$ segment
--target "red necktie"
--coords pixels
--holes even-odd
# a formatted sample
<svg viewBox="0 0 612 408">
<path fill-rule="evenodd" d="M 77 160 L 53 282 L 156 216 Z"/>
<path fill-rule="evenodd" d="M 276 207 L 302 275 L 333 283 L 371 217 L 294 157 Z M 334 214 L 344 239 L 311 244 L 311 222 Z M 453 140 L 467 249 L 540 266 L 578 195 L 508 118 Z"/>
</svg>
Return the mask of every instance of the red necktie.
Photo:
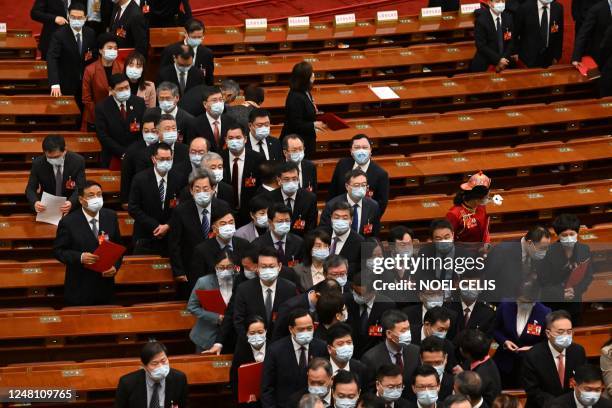
<svg viewBox="0 0 612 408">
<path fill-rule="evenodd" d="M 127 118 L 127 113 L 125 108 L 125 104 L 123 103 L 121 103 L 120 108 L 120 112 L 121 116 L 125 121 Z"/>
<path fill-rule="evenodd" d="M 220 138 L 220 134 L 218 125 L 218 121 L 214 121 L 213 124 L 213 132 L 216 145 L 217 143 L 217 147 L 220 151 L 221 149 Z"/>
<path fill-rule="evenodd" d="M 557 358 L 559 360 L 557 369 L 559 377 L 559 378 L 562 388 L 564 387 L 564 380 L 565 370 L 563 354 L 559 354 Z"/>
</svg>

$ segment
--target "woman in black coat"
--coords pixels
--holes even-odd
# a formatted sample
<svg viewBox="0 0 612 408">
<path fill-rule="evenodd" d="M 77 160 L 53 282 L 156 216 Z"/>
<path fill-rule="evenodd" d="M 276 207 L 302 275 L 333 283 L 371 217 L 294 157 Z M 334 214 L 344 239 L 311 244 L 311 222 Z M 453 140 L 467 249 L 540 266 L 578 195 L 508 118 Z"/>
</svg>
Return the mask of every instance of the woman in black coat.
<svg viewBox="0 0 612 408">
<path fill-rule="evenodd" d="M 314 82 L 314 75 L 312 65 L 305 61 L 296 64 L 293 68 L 292 73 L 289 81 L 290 85 L 290 90 L 287 96 L 285 104 L 285 119 L 283 129 L 281 135 L 281 141 L 285 135 L 296 134 L 300 136 L 304 140 L 305 154 L 306 158 L 311 159 L 316 149 L 316 130 L 324 130 L 324 123 L 316 120 L 317 109 L 311 94 L 312 86 Z"/>
</svg>

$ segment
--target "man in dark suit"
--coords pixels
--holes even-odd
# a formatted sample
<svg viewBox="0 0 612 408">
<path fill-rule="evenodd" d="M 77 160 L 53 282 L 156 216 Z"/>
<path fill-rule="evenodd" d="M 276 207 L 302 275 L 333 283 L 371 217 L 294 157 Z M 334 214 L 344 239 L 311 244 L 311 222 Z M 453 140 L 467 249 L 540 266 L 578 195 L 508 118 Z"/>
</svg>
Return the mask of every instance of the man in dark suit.
<svg viewBox="0 0 612 408">
<path fill-rule="evenodd" d="M 517 36 L 517 49 L 520 60 L 529 68 L 540 67 L 544 68 L 557 63 L 561 59 L 563 44 L 564 20 L 564 13 L 563 6 L 557 1 L 548 4 L 540 0 L 528 0 L 520 6 L 515 14 L 515 32 Z"/>
<path fill-rule="evenodd" d="M 553 399 L 549 404 L 545 406 L 551 408 L 560 407 L 577 408 L 579 403 L 582 407 L 605 408 L 612 407 L 612 401 L 606 398 L 601 398 L 602 390 L 605 390 L 605 385 L 602 376 L 602 372 L 598 367 L 588 364 L 576 368 L 574 375 L 575 386 L 573 391 Z"/>
<path fill-rule="evenodd" d="M 364 238 L 351 228 L 353 213 L 353 209 L 347 201 L 337 201 L 330 206 L 332 239 L 330 249 L 330 254 L 340 255 L 347 259 L 349 266 L 348 274 L 349 279 L 361 269 L 361 248 Z"/>
<path fill-rule="evenodd" d="M 157 95 L 159 106 L 158 110 L 165 114 L 170 114 L 176 119 L 178 136 L 177 141 L 182 142 L 187 145 L 190 143 L 196 133 L 197 133 L 194 128 L 195 124 L 195 118 L 188 112 L 179 107 L 178 104 L 180 97 L 179 87 L 173 82 L 164 81 L 158 84 L 157 89 Z"/>
<path fill-rule="evenodd" d="M 440 388 L 438 394 L 439 398 L 441 401 L 453 393 L 453 371 L 454 367 L 449 361 L 446 344 L 443 339 L 441 339 L 435 336 L 429 336 L 422 341 L 420 345 L 420 356 L 421 364 L 432 366 L 437 372 L 440 382 Z"/>
<path fill-rule="evenodd" d="M 85 184 L 85 159 L 80 155 L 66 150 L 64 136 L 51 134 L 45 137 L 42 144 L 44 154 L 32 160 L 32 166 L 25 191 L 26 198 L 34 211 L 38 213 L 47 210 L 41 202 L 41 195 L 39 191 L 58 196 L 68 198 L 61 209 L 65 215 L 78 206 L 78 191 Z"/>
<path fill-rule="evenodd" d="M 68 4 L 62 0 L 35 0 L 30 12 L 30 16 L 32 20 L 42 23 L 43 25 L 40 37 L 39 46 L 43 59 L 46 59 L 46 55 L 53 34 L 59 27 L 70 24 L 67 19 L 68 12 L 67 8 Z"/>
<path fill-rule="evenodd" d="M 331 365 L 325 360 L 318 364 L 316 357 L 327 357 L 325 342 L 313 338 L 314 326 L 312 318 L 306 309 L 300 309 L 293 310 L 290 316 L 289 323 L 289 330 L 291 334 L 271 344 L 265 356 L 261 386 L 261 402 L 263 407 L 278 407 L 282 408 L 289 407 L 290 395 L 307 388 L 307 367 L 311 369 L 316 365 L 327 366 L 331 375 Z M 315 392 L 323 397 L 329 393 L 329 385 L 324 382 L 309 390 Z M 239 288 L 239 294 L 246 283 Z M 260 257 L 260 260 L 264 260 L 269 257 Z"/>
<path fill-rule="evenodd" d="M 526 408 L 541 407 L 554 398 L 571 391 L 570 380 L 577 368 L 587 363 L 585 351 L 581 345 L 572 342 L 573 327 L 569 313 L 563 310 L 559 310 L 549 313 L 546 318 L 546 331 L 547 341 L 538 343 L 525 353 L 523 364 L 522 380 L 527 396 Z"/>
<path fill-rule="evenodd" d="M 315 166 L 313 162 L 304 158 L 304 143 L 301 137 L 295 134 L 291 134 L 284 137 L 282 141 L 282 146 L 284 158 L 287 162 L 291 161 L 297 164 L 299 172 L 299 184 L 300 188 L 305 188 L 306 190 L 315 194 L 317 193 L 317 174 Z"/>
<path fill-rule="evenodd" d="M 460 292 L 459 301 L 457 301 L 446 304 L 447 308 L 455 312 L 457 316 L 456 327 L 455 327 L 457 334 L 467 328 L 480 330 L 489 336 L 492 336 L 495 325 L 495 310 L 493 306 L 479 299 L 480 294 L 478 290 L 470 289 L 462 289 Z M 476 287 L 478 279 L 464 279 L 462 281 L 465 286 L 472 282 L 472 287 Z"/>
<path fill-rule="evenodd" d="M 234 125 L 234 121 L 228 116 L 223 114 L 224 110 L 224 103 L 223 96 L 219 87 L 213 86 L 209 87 L 205 87 L 203 93 L 203 104 L 205 112 L 196 117 L 194 122 L 195 136 L 200 136 L 206 138 L 210 144 L 210 150 L 219 153 L 224 149 L 227 133 L 231 125 Z M 241 129 L 243 134 L 243 139 L 246 131 Z"/>
<path fill-rule="evenodd" d="M 514 48 L 514 38 L 515 34 L 513 18 L 511 13 L 505 9 L 505 4 L 504 0 L 489 0 L 489 8 L 481 10 L 476 17 L 474 29 L 475 33 L 476 53 L 471 63 L 471 72 L 482 72 L 492 69 L 498 72 L 502 71 L 510 66 L 511 58 L 515 53 Z"/>
<path fill-rule="evenodd" d="M 173 64 L 173 56 L 177 54 L 177 50 L 182 45 L 187 45 L 191 47 L 194 53 L 194 67 L 199 70 L 205 78 L 205 84 L 209 86 L 214 86 L 214 57 L 212 51 L 202 44 L 204 37 L 204 25 L 202 21 L 195 19 L 189 19 L 184 26 L 185 29 L 184 40 L 168 45 L 162 52 L 160 63 L 160 67 L 162 67 Z M 201 100 L 199 104 L 201 108 Z"/>
<path fill-rule="evenodd" d="M 87 181 L 79 191 L 79 201 L 82 207 L 82 211 L 75 211 L 63 218 L 59 223 L 53 249 L 55 258 L 66 265 L 64 288 L 65 305 L 72 306 L 102 305 L 111 303 L 114 297 L 114 277 L 121 264 L 121 258 L 110 268 L 102 272 L 98 272 L 87 268 L 88 265 L 93 265 L 99 260 L 99 256 L 92 254 L 104 240 L 120 244 L 121 238 L 116 213 L 112 210 L 103 208 L 102 188 L 97 182 Z"/>
<path fill-rule="evenodd" d="M 167 143 L 171 148 L 173 152 L 173 159 L 172 168 L 183 177 L 184 180 L 187 180 L 189 175 L 192 171 L 191 161 L 189 155 L 189 147 L 183 143 L 177 142 L 178 136 L 178 128 L 176 119 L 170 114 L 162 114 L 160 117 L 158 127 L 158 132 L 161 142 Z M 150 157 L 153 153 L 156 146 L 152 145 L 145 148 L 146 155 Z M 147 166 L 152 166 L 151 161 L 147 162 Z"/>
<path fill-rule="evenodd" d="M 124 74 L 112 74 L 109 83 L 111 94 L 96 105 L 95 112 L 96 133 L 99 141 L 102 146 L 101 159 L 102 166 L 116 170 L 120 170 L 122 160 L 129 145 L 141 138 L 141 122 L 145 109 L 145 104 L 143 99 L 135 95 L 131 95 L 129 80 Z"/>
<path fill-rule="evenodd" d="M 588 14 L 589 9 L 594 5 L 600 2 L 602 0 L 571 0 L 571 13 L 575 23 L 575 38 L 577 38 L 578 34 L 585 19 Z"/>
<path fill-rule="evenodd" d="M 73 95 L 77 104 L 82 110 L 82 82 L 85 66 L 96 61 L 98 52 L 95 33 L 90 27 L 84 27 L 87 15 L 85 7 L 82 3 L 73 2 L 69 8 L 69 23 L 59 28 L 53 34 L 47 55 L 48 81 L 51 87 L 51 96 Z"/>
<path fill-rule="evenodd" d="M 320 226 L 328 228 L 331 224 L 331 210 L 335 203 L 340 201 L 347 202 L 353 210 L 350 228 L 364 237 L 377 236 L 380 230 L 380 221 L 381 213 L 380 208 L 377 202 L 367 196 L 368 181 L 366 173 L 360 169 L 353 169 L 344 175 L 345 185 L 348 193 L 342 193 L 327 202 L 321 215 Z"/>
<path fill-rule="evenodd" d="M 271 247 L 276 249 L 280 262 L 290 268 L 297 264 L 301 261 L 303 248 L 303 241 L 301 237 L 290 232 L 291 213 L 289 208 L 280 202 L 272 205 L 268 208 L 268 219 L 269 225 L 268 230 L 264 235 L 260 236 L 251 243 L 258 248 Z"/>
<path fill-rule="evenodd" d="M 582 25 L 576 37 L 572 57 L 572 64 L 577 65 L 584 56 L 591 56 L 599 66 L 603 66 L 605 62 L 601 59 L 602 53 L 602 44 L 606 31 L 612 24 L 612 15 L 608 1 L 599 1 L 590 8 Z"/>
<path fill-rule="evenodd" d="M 411 389 L 416 398 L 417 404 L 413 405 L 416 408 L 437 408 L 437 400 L 442 400 L 439 398 L 440 386 L 440 379 L 437 372 L 433 367 L 426 365 L 422 365 L 417 368 L 412 379 L 412 384 Z"/>
<path fill-rule="evenodd" d="M 248 205 L 250 200 L 256 193 L 257 189 L 261 183 L 259 175 L 259 165 L 264 162 L 262 155 L 245 148 L 245 133 L 241 126 L 233 123 L 231 123 L 225 128 L 227 149 L 225 149 L 220 153 L 223 159 L 224 170 L 223 179 L 231 183 L 234 193 L 234 202 L 238 211 L 238 226 L 242 226 L 250 222 L 249 208 Z"/>
<path fill-rule="evenodd" d="M 166 348 L 163 344 L 156 341 L 150 341 L 144 345 L 140 355 L 143 368 L 124 375 L 119 379 L 115 399 L 115 408 L 158 407 L 188 407 L 188 386 L 187 379 L 184 373 L 170 367 Z"/>
<path fill-rule="evenodd" d="M 217 185 L 214 196 L 219 199 L 227 202 L 231 208 L 235 208 L 234 197 L 234 191 L 231 185 L 223 179 L 224 175 L 224 168 L 222 156 L 215 152 L 210 151 L 202 157 L 201 166 L 199 167 L 207 169 L 212 172 L 217 182 Z"/>
<path fill-rule="evenodd" d="M 476 372 L 482 378 L 482 396 L 485 402 L 488 406 L 492 406 L 494 400 L 500 394 L 502 389 L 499 371 L 494 361 L 488 357 L 491 342 L 491 338 L 487 336 L 482 332 L 476 329 L 467 329 L 462 334 L 459 343 L 460 350 L 465 361 L 463 369 Z"/>
<path fill-rule="evenodd" d="M 233 322 L 238 336 L 245 336 L 246 331 L 245 322 L 247 317 L 254 314 L 264 317 L 267 323 L 267 339 L 271 338 L 274 331 L 274 327 L 280 305 L 296 294 L 296 287 L 292 282 L 278 277 L 281 266 L 276 250 L 270 247 L 264 247 L 259 250 L 258 263 L 258 272 L 259 279 L 252 279 L 240 285 L 235 295 L 235 304 Z"/>
<path fill-rule="evenodd" d="M 246 143 L 247 148 L 257 152 L 264 156 L 266 160 L 280 162 L 283 158 L 281 144 L 278 139 L 270 135 L 270 114 L 267 110 L 260 108 L 254 108 L 249 114 L 249 134 Z"/>
<path fill-rule="evenodd" d="M 435 337 L 442 340 L 446 356 L 447 365 L 452 369 L 449 372 L 458 364 L 455 355 L 455 345 L 446 337 L 451 324 L 451 315 L 449 310 L 443 307 L 433 307 L 426 312 L 423 318 L 423 323 L 421 331 L 416 337 L 412 337 L 412 344 L 419 345 L 428 338 Z"/>
<path fill-rule="evenodd" d="M 141 5 L 144 10 L 145 4 L 150 5 L 146 16 L 148 19 L 149 27 L 173 27 L 180 26 L 185 21 L 191 19 L 192 16 L 192 12 L 189 0 L 142 0 Z"/>
<path fill-rule="evenodd" d="M 419 350 L 417 346 L 410 344 L 411 337 L 408 317 L 402 312 L 392 309 L 384 312 L 381 318 L 382 328 L 382 333 L 385 339 L 369 350 L 362 356 L 361 360 L 368 368 L 372 372 L 377 372 L 380 367 L 385 364 L 394 364 L 402 369 L 404 385 L 405 387 L 402 395 L 406 397 L 411 394 L 410 387 L 410 382 L 416 369 L 420 365 Z M 374 388 L 373 379 L 369 385 L 370 390 Z"/>
<path fill-rule="evenodd" d="M 109 29 L 109 32 L 113 33 L 118 39 L 118 48 L 134 48 L 140 53 L 146 57 L 148 49 L 148 34 L 145 19 L 140 8 L 134 0 L 116 0 L 114 4 L 112 11 Z"/>
<path fill-rule="evenodd" d="M 128 211 L 134 220 L 133 240 L 134 244 L 134 254 L 155 254 L 167 256 L 167 236 L 170 228 L 169 221 L 173 210 L 178 204 L 178 195 L 184 186 L 185 180 L 181 174 L 172 169 L 173 154 L 170 146 L 163 142 L 155 145 L 154 154 L 151 158 L 154 166 L 138 173 L 133 179 L 129 199 Z"/>
<path fill-rule="evenodd" d="M 308 362 L 306 373 L 306 386 L 290 395 L 286 406 L 289 408 L 299 408 L 299 403 L 303 396 L 308 394 L 316 396 L 322 403 L 323 407 L 328 408 L 332 408 L 334 405 L 332 394 L 332 385 L 333 381 L 332 368 L 329 361 L 321 357 L 315 357 Z"/>
<path fill-rule="evenodd" d="M 233 236 L 236 230 L 234 217 L 230 210 L 226 210 L 226 213 L 218 213 L 211 219 L 214 238 L 207 239 L 203 241 L 194 248 L 194 255 L 192 258 L 189 281 L 195 283 L 199 277 L 212 273 L 215 269 L 215 263 L 216 259 L 223 250 L 229 250 L 236 262 L 242 258 L 242 256 L 251 246 L 249 242 L 243 239 Z"/>
<path fill-rule="evenodd" d="M 174 59 L 174 63 L 160 68 L 157 80 L 158 84 L 165 82 L 170 82 L 178 86 L 181 97 L 190 89 L 204 82 L 204 77 L 201 71 L 193 65 L 194 58 L 193 49 L 187 45 L 180 45 L 176 50 L 176 54 L 173 55 Z"/>
<path fill-rule="evenodd" d="M 451 376 L 451 392 L 453 390 L 455 395 L 463 395 L 468 398 L 472 407 L 479 407 L 486 408 L 490 407 L 484 399 L 483 396 L 483 380 L 477 372 L 468 370 L 465 370 L 458 373 L 454 378 L 454 383 Z"/>
<path fill-rule="evenodd" d="M 372 282 L 372 278 L 365 274 L 355 274 L 351 280 L 351 290 L 350 295 L 346 295 L 345 302 L 348 314 L 348 318 L 347 322 L 352 329 L 353 337 L 355 344 L 355 358 L 361 358 L 364 353 L 384 340 L 384 333 L 380 330 L 382 315 L 388 310 L 395 308 L 395 303 L 390 299 L 374 290 Z"/>
<path fill-rule="evenodd" d="M 168 250 L 173 273 L 176 280 L 184 283 L 188 282 L 189 269 L 192 259 L 193 249 L 200 243 L 209 237 L 211 230 L 211 218 L 220 213 L 226 214 L 229 208 L 225 202 L 212 197 L 212 193 L 216 184 L 214 177 L 210 172 L 202 169 L 189 176 L 189 185 L 192 198 L 182 202 L 173 210 L 170 222 L 170 231 L 168 241 Z M 189 296 L 188 285 L 183 285 L 182 295 Z"/>
<path fill-rule="evenodd" d="M 286 162 L 278 165 L 278 182 L 281 187 L 264 194 L 271 203 L 284 204 L 291 210 L 291 232 L 301 237 L 316 227 L 318 211 L 316 195 L 304 189 L 299 187 L 299 171 L 296 163 L 290 162 Z"/>
<path fill-rule="evenodd" d="M 376 393 L 376 396 L 384 400 L 386 407 L 393 408 L 412 408 L 410 401 L 402 397 L 403 390 L 405 389 L 403 377 L 403 369 L 398 366 L 398 365 L 390 363 L 381 364 L 376 372 L 372 373 L 372 376 L 375 381 L 375 387 L 372 391 Z"/>
<path fill-rule="evenodd" d="M 360 361 L 354 357 L 354 343 L 351 328 L 347 323 L 336 323 L 328 328 L 326 339 L 327 345 L 327 350 L 332 368 L 332 371 L 334 376 L 341 370 L 349 371 L 356 375 L 359 387 L 363 389 L 367 386 L 368 378 L 368 374 L 367 367 Z"/>
<path fill-rule="evenodd" d="M 328 191 L 328 200 L 347 192 L 347 188 L 346 175 L 352 170 L 359 169 L 365 172 L 367 180 L 367 185 L 366 196 L 376 201 L 379 207 L 380 216 L 385 213 L 389 198 L 389 177 L 387 171 L 374 162 L 371 156 L 372 152 L 371 141 L 367 135 L 359 134 L 353 137 L 351 143 L 351 157 L 347 157 L 340 159 L 336 165 Z"/>
</svg>

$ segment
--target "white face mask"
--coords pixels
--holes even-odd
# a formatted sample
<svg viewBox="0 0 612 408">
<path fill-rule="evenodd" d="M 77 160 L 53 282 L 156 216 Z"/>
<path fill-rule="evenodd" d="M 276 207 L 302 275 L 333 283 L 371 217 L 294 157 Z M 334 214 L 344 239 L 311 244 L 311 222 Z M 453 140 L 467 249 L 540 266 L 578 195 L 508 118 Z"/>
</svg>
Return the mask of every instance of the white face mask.
<svg viewBox="0 0 612 408">
<path fill-rule="evenodd" d="M 221 169 L 214 169 L 216 170 L 212 170 L 212 172 L 214 176 L 217 183 L 218 183 L 223 180 L 223 170 Z"/>
<path fill-rule="evenodd" d="M 505 9 L 505 3 L 494 3 L 493 8 L 493 9 L 497 14 L 501 14 Z"/>
<path fill-rule="evenodd" d="M 109 61 L 113 61 L 117 58 L 118 54 L 118 51 L 115 49 L 107 49 L 103 50 L 103 56 L 105 60 Z"/>
<path fill-rule="evenodd" d="M 99 211 L 103 206 L 103 198 L 101 197 L 95 197 L 87 200 L 87 209 L 91 211 L 91 212 L 98 213 Z"/>
<path fill-rule="evenodd" d="M 128 66 L 127 68 L 126 66 L 126 76 L 130 79 L 135 80 L 139 79 L 142 75 L 143 69 L 141 68 Z"/>
</svg>

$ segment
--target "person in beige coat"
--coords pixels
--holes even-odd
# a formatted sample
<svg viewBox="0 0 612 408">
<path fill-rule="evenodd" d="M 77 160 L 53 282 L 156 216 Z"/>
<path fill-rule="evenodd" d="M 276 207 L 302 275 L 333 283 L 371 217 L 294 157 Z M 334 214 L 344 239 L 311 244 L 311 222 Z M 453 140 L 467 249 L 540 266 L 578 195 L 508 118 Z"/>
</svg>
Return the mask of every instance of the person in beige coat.
<svg viewBox="0 0 612 408">
<path fill-rule="evenodd" d="M 131 93 L 144 99 L 146 108 L 152 108 L 156 106 L 156 89 L 153 82 L 145 80 L 145 57 L 137 51 L 135 51 L 126 56 L 124 72 L 128 78 L 131 89 Z"/>
</svg>

